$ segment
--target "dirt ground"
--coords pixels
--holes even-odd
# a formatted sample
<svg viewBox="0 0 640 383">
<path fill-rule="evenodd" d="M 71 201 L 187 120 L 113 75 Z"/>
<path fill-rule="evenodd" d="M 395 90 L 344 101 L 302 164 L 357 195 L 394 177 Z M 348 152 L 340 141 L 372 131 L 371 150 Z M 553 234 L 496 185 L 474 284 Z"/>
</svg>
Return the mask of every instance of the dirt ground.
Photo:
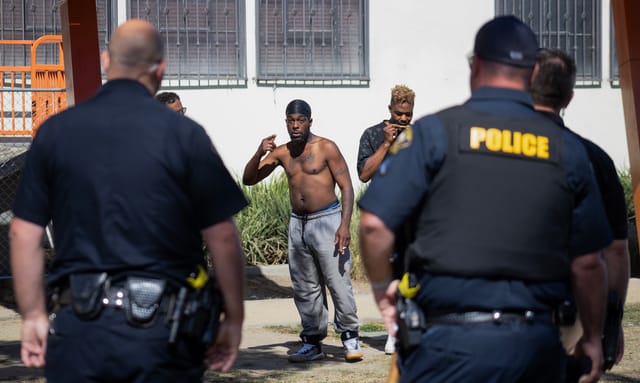
<svg viewBox="0 0 640 383">
<path fill-rule="evenodd" d="M 362 383 L 385 382 L 391 358 L 382 351 L 386 337 L 383 332 L 361 333 L 362 344 L 365 357 L 361 362 L 349 363 L 344 362 L 340 340 L 335 336 L 329 336 L 324 342 L 323 350 L 327 355 L 326 359 L 305 364 L 292 364 L 287 361 L 286 356 L 300 346 L 294 323 L 281 326 L 262 325 L 254 323 L 245 326 L 241 348 L 238 360 L 232 371 L 227 373 L 207 373 L 204 380 L 208 383 L 233 382 L 300 383 L 320 383 L 356 381 Z M 10 297 L 0 297 L 0 305 L 5 307 L 0 312 L 0 381 L 9 382 L 44 382 L 41 370 L 28 369 L 21 366 L 19 359 L 19 317 L 15 312 L 6 308 L 10 303 Z M 626 351 L 624 361 L 603 377 L 602 381 L 622 383 L 635 382 L 640 383 L 640 323 L 630 322 L 625 324 Z M 247 306 L 252 305 L 252 301 L 279 302 L 291 296 L 290 284 L 287 275 L 271 275 L 267 277 L 259 272 L 249 275 L 246 293 Z M 369 288 L 365 283 L 354 283 L 356 292 Z"/>
</svg>

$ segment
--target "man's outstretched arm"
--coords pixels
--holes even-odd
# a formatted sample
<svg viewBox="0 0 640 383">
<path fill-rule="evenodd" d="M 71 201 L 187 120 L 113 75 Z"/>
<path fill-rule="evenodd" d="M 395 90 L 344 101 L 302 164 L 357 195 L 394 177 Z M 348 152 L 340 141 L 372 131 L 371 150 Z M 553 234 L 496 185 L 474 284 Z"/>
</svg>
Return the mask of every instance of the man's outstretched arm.
<svg viewBox="0 0 640 383">
<path fill-rule="evenodd" d="M 273 153 L 276 148 L 275 139 L 276 135 L 274 134 L 261 140 L 261 143 L 256 151 L 245 166 L 242 180 L 244 185 L 254 185 L 267 177 L 276 168 L 279 163 L 277 159 L 273 154 Z M 269 153 L 265 159 L 261 160 L 263 156 L 268 153 Z"/>
</svg>

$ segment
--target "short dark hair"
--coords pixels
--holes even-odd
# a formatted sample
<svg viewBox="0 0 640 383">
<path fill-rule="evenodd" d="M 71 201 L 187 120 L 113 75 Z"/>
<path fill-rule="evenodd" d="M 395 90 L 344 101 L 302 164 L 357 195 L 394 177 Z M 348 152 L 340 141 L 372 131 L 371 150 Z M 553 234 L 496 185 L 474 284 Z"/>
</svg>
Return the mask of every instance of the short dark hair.
<svg viewBox="0 0 640 383">
<path fill-rule="evenodd" d="M 307 118 L 311 118 L 311 109 L 309 105 L 305 100 L 295 99 L 288 104 L 286 108 L 285 115 L 297 114 L 301 114 L 307 117 Z"/>
<path fill-rule="evenodd" d="M 172 92 L 163 92 L 156 95 L 155 98 L 159 101 L 166 105 L 167 104 L 173 104 L 176 100 L 180 100 L 180 98 L 176 93 Z"/>
<path fill-rule="evenodd" d="M 541 48 L 536 55 L 536 60 L 538 64 L 538 73 L 532 82 L 530 90 L 534 103 L 543 106 L 551 107 L 557 110 L 561 109 L 567 105 L 571 98 L 576 79 L 576 67 L 575 60 L 565 52 L 559 49 Z"/>
</svg>

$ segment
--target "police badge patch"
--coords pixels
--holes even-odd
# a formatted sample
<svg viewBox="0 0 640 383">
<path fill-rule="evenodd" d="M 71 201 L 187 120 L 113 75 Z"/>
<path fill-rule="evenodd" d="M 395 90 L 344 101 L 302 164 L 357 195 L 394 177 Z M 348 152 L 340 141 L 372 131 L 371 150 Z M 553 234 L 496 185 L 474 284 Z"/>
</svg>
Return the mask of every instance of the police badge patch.
<svg viewBox="0 0 640 383">
<path fill-rule="evenodd" d="M 389 153 L 394 154 L 398 153 L 400 150 L 410 147 L 413 137 L 412 126 L 410 125 L 403 129 L 402 131 L 395 140 L 389 150 Z"/>
</svg>

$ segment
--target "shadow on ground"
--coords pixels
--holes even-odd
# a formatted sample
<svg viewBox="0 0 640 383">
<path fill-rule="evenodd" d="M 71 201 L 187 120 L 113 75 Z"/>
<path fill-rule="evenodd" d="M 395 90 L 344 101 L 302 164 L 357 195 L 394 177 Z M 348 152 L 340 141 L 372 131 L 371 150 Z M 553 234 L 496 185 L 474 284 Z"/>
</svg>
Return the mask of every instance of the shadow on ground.
<svg viewBox="0 0 640 383">
<path fill-rule="evenodd" d="M 13 292 L 12 281 L 11 279 L 0 279 L 0 305 L 13 310 L 16 310 L 15 300 Z"/>
<path fill-rule="evenodd" d="M 282 298 L 293 298 L 293 291 L 290 285 L 290 280 L 288 274 L 280 277 L 266 276 L 259 267 L 251 266 L 246 266 L 246 277 L 245 300 L 277 299 Z"/>
<path fill-rule="evenodd" d="M 15 381 L 24 382 L 41 381 L 43 376 L 43 370 L 27 368 L 23 366 L 20 360 L 20 342 L 17 341 L 13 342 L 0 342 L 0 381 Z"/>
<path fill-rule="evenodd" d="M 374 357 L 370 354 L 364 360 L 347 363 L 344 359 L 344 351 L 342 346 L 331 344 L 323 344 L 322 350 L 325 354 L 325 359 L 304 363 L 292 363 L 287 360 L 287 355 L 294 353 L 302 344 L 298 341 L 285 341 L 280 343 L 265 344 L 242 349 L 232 371 L 225 373 L 214 373 L 208 372 L 205 376 L 204 382 L 209 383 L 234 382 L 289 382 L 292 376 L 297 377 L 300 382 L 321 381 L 333 382 L 359 380 L 360 374 L 369 375 L 374 369 L 367 365 L 374 363 L 383 363 L 382 372 L 386 372 L 389 356 L 381 355 Z M 369 336 L 362 334 L 361 339 L 363 345 L 380 350 L 384 348 L 387 335 L 379 335 Z M 333 379 L 338 371 L 344 371 L 345 376 L 337 380 Z"/>
</svg>

